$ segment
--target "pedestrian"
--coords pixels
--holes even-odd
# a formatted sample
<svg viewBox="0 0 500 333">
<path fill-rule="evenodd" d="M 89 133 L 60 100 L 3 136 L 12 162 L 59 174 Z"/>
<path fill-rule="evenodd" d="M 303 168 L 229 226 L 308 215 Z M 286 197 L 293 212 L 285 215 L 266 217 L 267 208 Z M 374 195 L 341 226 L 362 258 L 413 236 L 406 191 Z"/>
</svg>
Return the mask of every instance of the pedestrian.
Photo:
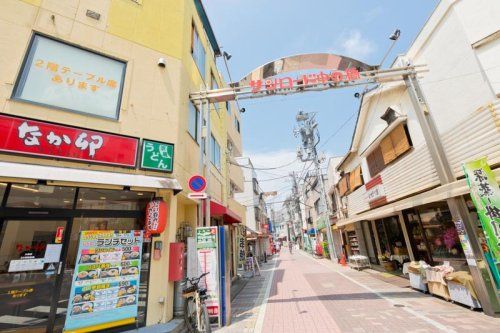
<svg viewBox="0 0 500 333">
<path fill-rule="evenodd" d="M 289 242 L 289 248 L 290 254 L 292 254 L 293 244 L 290 240 Z"/>
</svg>

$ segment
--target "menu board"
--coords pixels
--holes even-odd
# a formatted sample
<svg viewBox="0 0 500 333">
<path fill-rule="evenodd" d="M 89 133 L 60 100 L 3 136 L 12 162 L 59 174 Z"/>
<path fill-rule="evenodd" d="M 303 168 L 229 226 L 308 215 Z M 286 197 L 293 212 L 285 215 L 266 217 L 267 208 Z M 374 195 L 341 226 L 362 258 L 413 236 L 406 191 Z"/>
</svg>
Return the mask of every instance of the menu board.
<svg viewBox="0 0 500 333">
<path fill-rule="evenodd" d="M 218 317 L 219 313 L 219 288 L 217 242 L 217 227 L 198 227 L 196 230 L 196 243 L 199 265 L 199 275 L 206 272 L 210 272 L 205 278 L 201 280 L 202 285 L 207 289 L 207 295 L 209 296 L 205 303 L 207 307 L 208 314 L 212 317 Z"/>
<path fill-rule="evenodd" d="M 68 305 L 65 327 L 65 331 L 69 331 L 99 325 L 100 329 L 134 322 L 137 315 L 140 277 L 141 262 L 143 235 L 142 231 L 132 231 L 94 230 L 81 232 L 78 252 Z"/>
</svg>

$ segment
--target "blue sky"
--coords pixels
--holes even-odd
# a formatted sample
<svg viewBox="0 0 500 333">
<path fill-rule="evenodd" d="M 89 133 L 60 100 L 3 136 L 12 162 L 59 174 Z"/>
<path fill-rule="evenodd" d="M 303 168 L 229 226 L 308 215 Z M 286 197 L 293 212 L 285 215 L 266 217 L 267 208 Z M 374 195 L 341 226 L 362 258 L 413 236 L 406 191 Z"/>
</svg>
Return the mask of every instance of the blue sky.
<svg viewBox="0 0 500 333">
<path fill-rule="evenodd" d="M 378 64 L 390 45 L 389 35 L 398 27 L 401 31 L 401 37 L 385 63 L 388 67 L 396 55 L 406 51 L 437 4 L 438 0 L 417 0 L 411 1 L 387 0 L 203 0 L 219 44 L 233 56 L 229 63 L 233 80 L 238 80 L 253 69 L 272 60 L 289 55 L 314 52 L 329 52 L 351 57 L 373 65 Z M 349 147 L 359 103 L 352 95 L 360 88 L 300 94 L 239 102 L 247 110 L 242 116 L 242 128 L 244 155 L 252 157 L 257 167 L 270 167 L 284 164 L 292 160 L 299 142 L 292 132 L 295 125 L 295 114 L 301 109 L 307 112 L 317 112 L 322 141 L 337 132 L 322 148 L 327 156 L 343 156 Z M 276 175 L 285 175 L 290 169 L 271 172 Z M 293 165 L 295 169 L 303 169 L 298 165 Z M 225 72 L 224 67 L 219 65 L 221 72 Z M 262 173 L 259 178 L 266 178 Z M 267 178 L 273 177 L 269 172 Z"/>
</svg>

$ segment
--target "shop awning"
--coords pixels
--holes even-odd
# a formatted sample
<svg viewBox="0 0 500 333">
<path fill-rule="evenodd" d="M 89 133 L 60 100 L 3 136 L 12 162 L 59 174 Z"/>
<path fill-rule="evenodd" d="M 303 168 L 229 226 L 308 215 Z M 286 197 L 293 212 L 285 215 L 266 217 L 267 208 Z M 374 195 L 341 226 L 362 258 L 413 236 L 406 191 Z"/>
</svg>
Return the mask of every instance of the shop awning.
<svg viewBox="0 0 500 333">
<path fill-rule="evenodd" d="M 210 215 L 213 216 L 222 217 L 225 224 L 232 224 L 241 223 L 242 218 L 228 208 L 214 201 L 210 201 Z"/>
<path fill-rule="evenodd" d="M 6 162 L 0 162 L 0 177 L 15 178 L 22 178 L 39 180 L 93 184 L 134 187 L 142 187 L 158 189 L 171 189 L 176 194 L 183 190 L 177 179 L 133 174 L 108 172 L 70 168 L 66 168 L 47 166 Z"/>
<path fill-rule="evenodd" d="M 443 185 L 426 192 L 421 193 L 408 198 L 397 201 L 375 209 L 370 210 L 360 214 L 354 215 L 346 219 L 342 219 L 338 220 L 336 225 L 339 227 L 363 220 L 373 220 L 378 219 L 396 214 L 400 211 L 411 208 L 439 201 L 469 193 L 469 189 L 464 178 L 449 184 Z M 494 170 L 497 182 L 500 182 L 500 169 Z"/>
</svg>

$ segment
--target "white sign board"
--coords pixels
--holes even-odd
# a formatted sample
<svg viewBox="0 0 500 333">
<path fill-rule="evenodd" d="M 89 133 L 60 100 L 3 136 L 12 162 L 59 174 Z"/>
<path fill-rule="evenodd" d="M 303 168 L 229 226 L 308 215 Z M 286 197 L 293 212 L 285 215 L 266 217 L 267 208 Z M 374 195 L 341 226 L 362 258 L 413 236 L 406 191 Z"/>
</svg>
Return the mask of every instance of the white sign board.
<svg viewBox="0 0 500 333">
<path fill-rule="evenodd" d="M 383 184 L 379 184 L 375 186 L 367 190 L 366 189 L 365 198 L 367 202 L 371 202 L 381 198 L 385 196 L 385 192 Z"/>
<path fill-rule="evenodd" d="M 34 258 L 36 259 L 31 259 L 11 260 L 10 262 L 8 272 L 34 271 L 35 270 L 43 270 L 44 264 L 44 259 L 42 258 Z"/>
<path fill-rule="evenodd" d="M 44 259 L 45 263 L 56 263 L 60 261 L 60 257 L 62 248 L 62 244 L 47 244 L 46 250 L 45 252 Z"/>
<path fill-rule="evenodd" d="M 207 193 L 203 193 L 196 192 L 192 193 L 188 193 L 188 198 L 191 199 L 198 200 L 203 199 L 207 199 L 208 197 Z"/>
<path fill-rule="evenodd" d="M 207 290 L 207 294 L 209 297 L 206 302 L 208 312 L 211 317 L 219 317 L 219 286 L 218 263 L 218 246 L 217 227 L 198 227 L 196 230 L 196 243 L 199 268 L 199 275 L 208 272 L 210 273 L 202 279 L 201 283 Z"/>
<path fill-rule="evenodd" d="M 36 34 L 33 39 L 14 92 L 13 98 L 17 99 L 102 117 L 117 119 L 120 106 L 126 63 L 55 40 Z"/>
</svg>

